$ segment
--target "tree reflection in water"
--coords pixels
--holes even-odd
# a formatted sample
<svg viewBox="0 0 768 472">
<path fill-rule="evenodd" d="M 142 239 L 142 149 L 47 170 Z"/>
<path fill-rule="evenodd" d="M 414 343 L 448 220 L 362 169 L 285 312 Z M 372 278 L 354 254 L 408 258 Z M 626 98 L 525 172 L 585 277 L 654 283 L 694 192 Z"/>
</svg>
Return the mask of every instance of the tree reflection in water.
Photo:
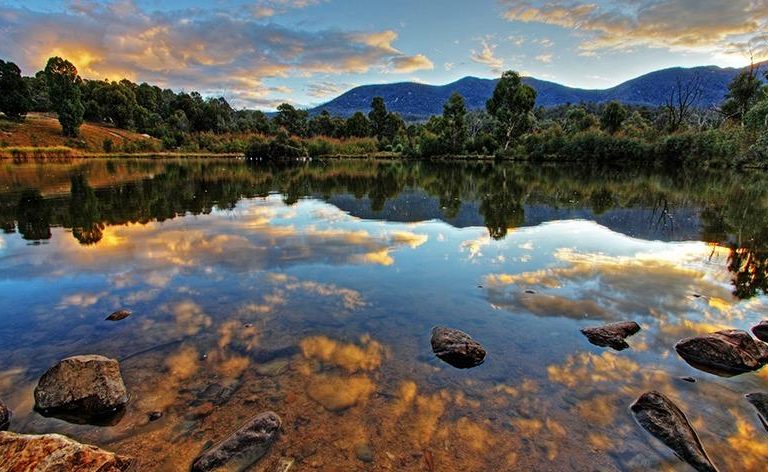
<svg viewBox="0 0 768 472">
<path fill-rule="evenodd" d="M 91 161 L 57 170 L 54 164 L 41 165 L 38 173 L 12 166 L 0 179 L 0 188 L 10 190 L 0 193 L 0 224 L 6 233 L 18 231 L 26 241 L 40 241 L 52 238 L 51 226 L 67 227 L 83 246 L 100 243 L 106 226 L 166 220 L 188 214 L 205 215 L 216 209 L 233 209 L 241 199 L 263 197 L 277 191 L 288 206 L 307 196 L 333 202 L 339 197 L 351 197 L 367 205 L 366 210 L 342 208 L 360 217 L 401 221 L 440 219 L 461 227 L 484 223 L 493 239 L 502 239 L 514 228 L 564 218 L 588 218 L 615 231 L 637 237 L 671 240 L 697 239 L 727 247 L 731 251 L 726 265 L 733 275 L 734 295 L 746 299 L 768 291 L 768 177 L 727 171 L 702 171 L 580 167 L 464 162 L 428 162 L 344 160 L 304 163 L 259 164 L 230 160 L 187 160 L 157 161 L 129 160 Z M 70 193 L 45 188 L 57 172 L 68 174 Z"/>
</svg>

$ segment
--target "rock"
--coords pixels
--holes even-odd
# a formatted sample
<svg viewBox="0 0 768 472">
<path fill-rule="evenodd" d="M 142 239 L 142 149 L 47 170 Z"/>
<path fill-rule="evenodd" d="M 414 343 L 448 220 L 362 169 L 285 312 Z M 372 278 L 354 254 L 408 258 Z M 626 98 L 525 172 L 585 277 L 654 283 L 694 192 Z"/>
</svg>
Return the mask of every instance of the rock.
<svg viewBox="0 0 768 472">
<path fill-rule="evenodd" d="M 640 326 L 635 322 L 631 322 L 621 322 L 609 324 L 598 327 L 590 327 L 581 329 L 581 332 L 586 336 L 590 343 L 602 347 L 610 347 L 618 351 L 630 348 L 624 339 L 635 334 L 641 330 Z"/>
<path fill-rule="evenodd" d="M 0 431 L 4 431 L 7 430 L 10 424 L 10 420 L 12 415 L 12 413 L 2 401 L 0 401 Z"/>
<path fill-rule="evenodd" d="M 373 452 L 369 443 L 362 443 L 357 445 L 355 449 L 355 454 L 359 460 L 368 463 L 373 462 Z"/>
<path fill-rule="evenodd" d="M 121 409 L 128 401 L 127 391 L 121 375 L 118 361 L 97 355 L 85 355 L 66 358 L 48 370 L 41 378 L 34 392 L 35 408 L 44 413 L 55 415 L 60 412 L 71 413 L 91 417 L 109 414 Z"/>
<path fill-rule="evenodd" d="M 751 329 L 752 333 L 760 340 L 764 342 L 768 342 L 768 321 L 762 321 Z"/>
<path fill-rule="evenodd" d="M 116 472 L 128 471 L 135 464 L 135 459 L 115 454 L 90 445 L 81 444 L 65 436 L 56 434 L 38 435 L 24 435 L 7 432 L 0 432 L 0 455 L 3 459 L 0 463 L 0 472 L 36 472 L 59 471 L 83 471 Z"/>
<path fill-rule="evenodd" d="M 717 472 L 716 468 L 712 463 L 707 454 L 696 433 L 691 426 L 683 412 L 668 398 L 659 392 L 652 391 L 643 394 L 632 404 L 630 408 L 639 424 L 647 431 L 675 452 L 678 457 L 700 472 Z"/>
<path fill-rule="evenodd" d="M 372 449 L 368 443 L 362 443 L 357 445 L 355 452 L 357 458 L 361 461 L 366 463 L 370 463 L 374 461 L 373 453 Z"/>
<path fill-rule="evenodd" d="M 676 344 L 675 348 L 680 356 L 691 365 L 701 370 L 722 376 L 732 376 L 758 370 L 768 361 L 768 346 L 759 341 L 755 341 L 747 332 L 740 330 L 725 330 L 702 336 L 683 339 Z"/>
<path fill-rule="evenodd" d="M 750 393 L 745 396 L 750 403 L 756 408 L 758 412 L 759 418 L 765 429 L 768 430 L 768 394 L 764 393 Z"/>
<path fill-rule="evenodd" d="M 194 421 L 202 419 L 212 414 L 215 408 L 213 403 L 207 402 L 193 408 L 184 415 L 184 419 L 191 421 Z"/>
<path fill-rule="evenodd" d="M 440 359 L 453 366 L 462 369 L 475 367 L 483 363 L 486 356 L 486 352 L 484 348 L 467 334 L 458 330 L 442 327 L 436 327 L 432 329 L 431 345 L 433 351 Z"/>
<path fill-rule="evenodd" d="M 227 469 L 242 470 L 261 459 L 268 451 L 274 442 L 278 439 L 281 427 L 281 418 L 275 413 L 270 411 L 262 413 L 254 417 L 239 429 L 228 437 L 201 454 L 194 462 L 191 469 L 192 472 L 205 472 L 215 470 L 227 464 Z"/>
<path fill-rule="evenodd" d="M 113 313 L 106 318 L 107 321 L 119 321 L 124 319 L 132 315 L 132 312 L 129 310 L 118 310 Z"/>
</svg>

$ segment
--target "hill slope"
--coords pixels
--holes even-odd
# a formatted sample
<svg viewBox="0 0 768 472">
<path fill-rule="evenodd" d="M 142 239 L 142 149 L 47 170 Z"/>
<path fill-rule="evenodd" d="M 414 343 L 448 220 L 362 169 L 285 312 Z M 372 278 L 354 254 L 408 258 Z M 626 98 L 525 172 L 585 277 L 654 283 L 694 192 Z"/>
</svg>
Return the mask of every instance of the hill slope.
<svg viewBox="0 0 768 472">
<path fill-rule="evenodd" d="M 130 131 L 116 128 L 101 124 L 86 122 L 80 127 L 80 137 L 76 140 L 64 137 L 58 119 L 52 115 L 36 113 L 30 113 L 24 122 L 18 123 L 5 120 L 0 114 L 0 148 L 12 147 L 55 147 L 60 146 L 77 147 L 84 151 L 93 152 L 102 152 L 104 141 L 108 139 L 112 141 L 116 150 L 125 143 L 140 143 L 152 146 L 159 146 L 159 142 L 155 139 Z"/>
<path fill-rule="evenodd" d="M 742 69 L 706 66 L 693 68 L 673 68 L 653 72 L 631 80 L 609 89 L 597 90 L 578 89 L 529 77 L 523 80 L 538 91 L 537 105 L 547 107 L 580 102 L 602 103 L 615 100 L 628 104 L 654 106 L 662 105 L 679 78 L 685 83 L 698 77 L 704 86 L 703 95 L 699 105 L 708 107 L 720 103 L 725 96 L 728 84 Z M 439 86 L 408 82 L 357 87 L 326 103 L 309 111 L 314 115 L 324 110 L 336 115 L 348 116 L 358 111 L 368 112 L 372 97 L 382 96 L 389 110 L 396 112 L 407 118 L 423 118 L 442 113 L 442 106 L 452 93 L 457 92 L 463 95 L 469 109 L 482 109 L 494 90 L 497 80 L 466 77 L 450 84 Z"/>
</svg>

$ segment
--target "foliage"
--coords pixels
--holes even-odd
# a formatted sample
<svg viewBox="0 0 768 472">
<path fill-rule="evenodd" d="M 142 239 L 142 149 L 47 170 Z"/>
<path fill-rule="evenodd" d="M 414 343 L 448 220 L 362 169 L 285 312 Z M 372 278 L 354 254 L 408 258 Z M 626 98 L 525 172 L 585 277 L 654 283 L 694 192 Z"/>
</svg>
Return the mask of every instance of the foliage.
<svg viewBox="0 0 768 472">
<path fill-rule="evenodd" d="M 283 103 L 277 107 L 278 113 L 275 119 L 275 124 L 280 128 L 282 128 L 291 135 L 305 137 L 308 133 L 308 125 L 307 121 L 308 115 L 305 110 L 299 110 L 287 103 Z"/>
<path fill-rule="evenodd" d="M 7 118 L 16 121 L 22 121 L 25 117 L 30 107 L 30 96 L 27 84 L 23 79 L 21 75 L 21 71 L 15 63 L 0 60 L 0 112 L 4 113 Z"/>
<path fill-rule="evenodd" d="M 613 101 L 608 104 L 603 112 L 600 120 L 602 129 L 611 134 L 615 134 L 620 130 L 623 123 L 627 117 L 627 110 L 620 102 Z"/>
<path fill-rule="evenodd" d="M 727 119 L 741 122 L 752 106 L 760 99 L 763 85 L 757 74 L 757 69 L 753 66 L 737 75 L 729 85 L 729 90 L 726 99 L 721 108 L 721 112 L 725 115 Z"/>
<path fill-rule="evenodd" d="M 72 137 L 77 137 L 82 122 L 85 109 L 81 101 L 81 91 L 80 86 L 82 81 L 75 66 L 70 62 L 59 57 L 53 57 L 48 60 L 45 70 L 45 75 L 49 92 L 48 96 L 52 98 L 52 105 L 57 114 L 65 136 Z"/>
<path fill-rule="evenodd" d="M 466 109 L 463 97 L 455 92 L 444 106 L 442 129 L 441 138 L 443 145 L 454 153 L 459 153 L 463 152 L 465 146 L 467 135 L 466 122 L 465 124 Z"/>
<path fill-rule="evenodd" d="M 568 109 L 565 115 L 565 130 L 569 133 L 583 132 L 597 127 L 599 123 L 596 117 L 582 106 L 568 107 Z"/>
<path fill-rule="evenodd" d="M 268 140 L 256 139 L 249 145 L 245 151 L 245 158 L 252 160 L 269 160 L 306 157 L 308 156 L 307 150 L 299 140 L 290 137 L 285 133 L 278 133 L 278 135 L 272 139 Z"/>
<path fill-rule="evenodd" d="M 65 144 L 81 148 L 101 148 L 107 153 L 157 152 L 162 150 L 229 154 L 246 153 L 253 158 L 265 158 L 370 154 L 383 151 L 416 158 L 467 154 L 510 159 L 596 161 L 604 162 L 629 161 L 709 166 L 739 165 L 753 163 L 766 164 L 766 129 L 768 125 L 768 97 L 753 69 L 735 78 L 720 113 L 695 108 L 701 89 L 699 80 L 669 82 L 666 105 L 655 108 L 609 103 L 587 103 L 535 108 L 536 92 L 513 71 L 504 72 L 484 110 L 467 110 L 465 98 L 455 92 L 443 105 L 443 113 L 421 122 L 405 122 L 401 116 L 388 110 L 384 98 L 374 95 L 368 115 L 358 111 L 346 119 L 323 111 L 316 115 L 288 104 L 281 104 L 272 118 L 257 110 L 235 110 L 223 97 L 204 97 L 196 92 L 176 92 L 145 83 L 81 80 L 72 64 L 60 58 L 51 58 L 45 70 L 19 81 L 18 67 L 11 75 L 17 87 L 25 87 L 31 111 L 56 111 L 66 135 L 75 138 L 83 118 L 158 138 L 158 140 L 114 141 L 100 137 L 96 143 L 73 139 Z M 730 109 L 744 125 L 744 129 L 723 118 Z M 18 125 L 5 121 L 5 128 Z"/>
<path fill-rule="evenodd" d="M 531 128 L 534 121 L 533 112 L 536 99 L 536 91 L 528 85 L 523 84 L 518 72 L 508 71 L 503 74 L 486 106 L 488 113 L 493 116 L 498 124 L 498 134 L 504 150 L 508 149 L 511 144 Z"/>
</svg>

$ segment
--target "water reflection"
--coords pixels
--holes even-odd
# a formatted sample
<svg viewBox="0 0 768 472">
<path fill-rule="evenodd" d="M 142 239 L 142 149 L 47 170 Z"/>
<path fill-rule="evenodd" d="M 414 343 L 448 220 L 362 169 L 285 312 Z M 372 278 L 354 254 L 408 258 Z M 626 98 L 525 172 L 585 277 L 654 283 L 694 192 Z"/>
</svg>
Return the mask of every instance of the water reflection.
<svg viewBox="0 0 768 472">
<path fill-rule="evenodd" d="M 716 243 L 729 249 L 728 267 L 733 272 L 734 294 L 745 299 L 766 291 L 766 272 L 768 201 L 766 180 L 760 175 L 723 172 L 691 175 L 679 170 L 669 177 L 637 170 L 509 166 L 504 165 L 337 161 L 293 166 L 253 167 L 234 161 L 193 162 L 102 161 L 68 165 L 69 193 L 62 195 L 62 170 L 52 171 L 50 184 L 23 164 L 0 177 L 0 187 L 9 190 L 0 194 L 0 220 L 6 232 L 18 231 L 26 241 L 49 241 L 52 227 L 63 226 L 84 246 L 102 242 L 108 226 L 164 220 L 186 214 L 208 214 L 214 209 L 233 209 L 241 199 L 279 192 L 288 206 L 307 195 L 321 197 L 356 216 L 394 221 L 445 220 L 457 226 L 484 224 L 493 239 L 503 239 L 511 229 L 552 220 L 586 217 L 623 234 L 650 239 L 675 240 L 693 239 Z M 360 257 L 384 264 L 392 263 L 385 251 L 381 250 Z"/>
<path fill-rule="evenodd" d="M 286 432 L 260 466 L 269 471 L 291 462 L 297 470 L 517 470 L 683 470 L 678 460 L 636 426 L 626 408 L 642 391 L 656 389 L 673 398 L 687 414 L 716 463 L 724 470 L 758 470 L 768 457 L 761 422 L 743 394 L 768 389 L 766 371 L 727 380 L 692 369 L 672 349 L 680 338 L 727 328 L 748 328 L 761 319 L 766 309 L 761 224 L 736 216 L 747 210 L 758 217 L 765 211 L 764 178 L 755 175 L 709 174 L 666 176 L 630 170 L 573 169 L 498 165 L 342 161 L 262 168 L 235 161 L 94 161 L 64 166 L 14 167 L 0 177 L 0 219 L 6 232 L 0 239 L 0 396 L 15 412 L 12 429 L 27 432 L 57 432 L 147 460 L 146 470 L 185 470 L 207 443 L 217 440 L 257 411 L 274 410 L 283 418 Z M 117 425 L 98 427 L 68 423 L 34 413 L 31 393 L 41 373 L 64 356 L 94 352 L 119 359 L 132 398 Z M 432 356 L 428 335 L 435 324 L 470 332 L 489 352 L 486 362 L 472 371 L 458 371 Z M 626 351 L 611 352 L 589 344 L 578 329 L 601 321 L 633 319 L 643 326 Z M 134 315 L 114 324 L 103 318 L 118 309 L 131 309 Z"/>
</svg>

